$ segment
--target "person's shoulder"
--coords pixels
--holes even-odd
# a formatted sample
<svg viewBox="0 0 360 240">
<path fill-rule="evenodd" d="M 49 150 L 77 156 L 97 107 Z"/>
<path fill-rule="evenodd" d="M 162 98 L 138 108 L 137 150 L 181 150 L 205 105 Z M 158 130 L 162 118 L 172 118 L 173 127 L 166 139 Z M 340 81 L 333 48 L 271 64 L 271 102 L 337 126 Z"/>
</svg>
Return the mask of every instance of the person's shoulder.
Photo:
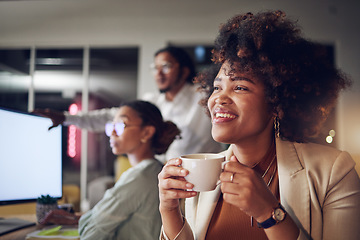
<svg viewBox="0 0 360 240">
<path fill-rule="evenodd" d="M 135 166 L 123 173 L 126 177 L 127 175 L 127 180 L 133 178 L 134 181 L 145 181 L 150 178 L 156 177 L 156 179 L 159 172 L 160 172 L 163 166 L 163 165 L 160 161 L 153 159 L 147 159 L 142 161 Z"/>
<path fill-rule="evenodd" d="M 158 174 L 162 170 L 163 164 L 159 161 L 155 159 L 150 159 L 146 160 L 143 160 L 140 164 L 139 162 L 138 170 L 139 172 L 143 172 L 145 176 L 148 172 L 151 175 Z"/>
<path fill-rule="evenodd" d="M 354 161 L 348 152 L 340 150 L 331 146 L 327 146 L 322 144 L 314 143 L 293 143 L 298 155 L 303 162 L 305 166 L 309 166 L 321 168 L 333 168 L 337 166 L 342 166 L 349 169 L 353 168 L 355 164 Z"/>
<path fill-rule="evenodd" d="M 142 97 L 142 100 L 152 102 L 156 101 L 160 94 L 159 92 L 149 92 L 145 93 Z"/>
<path fill-rule="evenodd" d="M 119 192 L 119 189 L 124 189 L 139 188 L 151 191 L 154 189 L 157 189 L 157 177 L 160 172 L 162 168 L 162 163 L 156 160 L 144 160 L 137 165 L 132 167 L 123 173 L 116 183 L 113 190 L 115 195 Z"/>
<path fill-rule="evenodd" d="M 157 190 L 158 188 L 158 174 L 161 172 L 163 165 L 162 163 L 154 159 L 147 159 L 149 160 L 144 160 L 134 167 L 133 172 L 133 174 L 137 177 L 133 180 L 135 181 L 131 184 L 134 184 L 139 188 L 143 189 L 144 192 Z"/>
<path fill-rule="evenodd" d="M 179 94 L 182 98 L 186 98 L 188 101 L 197 103 L 202 99 L 205 97 L 205 93 L 201 91 L 198 84 L 192 84 L 186 83 Z"/>
<path fill-rule="evenodd" d="M 337 155 L 341 152 L 339 149 L 335 148 L 334 147 L 316 143 L 309 142 L 307 143 L 299 143 L 295 142 L 293 143 L 295 147 L 295 148 L 299 150 L 299 151 L 313 153 L 311 152 L 316 152 L 321 155 Z"/>
</svg>

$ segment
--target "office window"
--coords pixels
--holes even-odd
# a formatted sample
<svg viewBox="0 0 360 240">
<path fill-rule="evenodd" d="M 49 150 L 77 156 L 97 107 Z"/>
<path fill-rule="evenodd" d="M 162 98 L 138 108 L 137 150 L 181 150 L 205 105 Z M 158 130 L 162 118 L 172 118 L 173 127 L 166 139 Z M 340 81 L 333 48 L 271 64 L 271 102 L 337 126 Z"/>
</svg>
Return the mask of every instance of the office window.
<svg viewBox="0 0 360 240">
<path fill-rule="evenodd" d="M 83 75 L 84 47 L 64 48 L 49 48 L 37 47 L 35 53 L 33 82 L 34 84 L 34 108 L 49 108 L 61 111 L 67 111 L 72 104 L 76 104 L 80 112 L 82 109 L 82 94 L 84 90 L 84 79 Z M 138 47 L 94 47 L 89 49 L 89 100 L 88 109 L 92 110 L 107 107 L 119 106 L 122 101 L 136 99 L 138 63 Z M 18 110 L 27 111 L 29 102 L 29 91 L 31 83 L 30 68 L 30 61 L 31 49 L 0 49 L 0 106 Z M 111 152 L 108 139 L 104 133 L 98 133 L 88 132 L 88 182 L 99 176 L 112 174 L 115 156 Z M 81 133 L 77 130 L 76 154 L 70 157 L 68 152 L 63 152 L 64 183 L 79 183 L 81 149 Z M 63 139 L 64 149 L 67 149 L 69 135 L 68 128 L 64 127 Z"/>
<path fill-rule="evenodd" d="M 29 66 L 28 62 L 30 57 L 30 49 L 0 49 L 0 106 L 12 109 L 26 111 L 28 106 L 28 91 L 30 84 Z"/>
</svg>

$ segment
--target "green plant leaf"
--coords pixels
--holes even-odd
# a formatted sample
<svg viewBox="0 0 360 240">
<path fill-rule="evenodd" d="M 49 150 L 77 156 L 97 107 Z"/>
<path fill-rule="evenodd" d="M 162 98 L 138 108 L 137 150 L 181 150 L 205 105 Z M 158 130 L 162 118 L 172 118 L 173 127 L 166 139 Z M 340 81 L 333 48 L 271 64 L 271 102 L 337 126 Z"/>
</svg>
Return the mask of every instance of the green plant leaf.
<svg viewBox="0 0 360 240">
<path fill-rule="evenodd" d="M 63 226 L 58 226 L 53 228 L 45 230 L 44 230 L 38 233 L 38 235 L 42 236 L 57 235 L 59 231 L 62 227 Z"/>
</svg>

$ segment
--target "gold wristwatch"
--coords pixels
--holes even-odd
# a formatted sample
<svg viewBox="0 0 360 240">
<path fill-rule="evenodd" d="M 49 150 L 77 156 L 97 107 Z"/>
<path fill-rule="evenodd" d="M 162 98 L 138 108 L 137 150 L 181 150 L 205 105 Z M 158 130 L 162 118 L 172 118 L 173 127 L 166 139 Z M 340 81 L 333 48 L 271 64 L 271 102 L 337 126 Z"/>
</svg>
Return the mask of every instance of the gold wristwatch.
<svg viewBox="0 0 360 240">
<path fill-rule="evenodd" d="M 287 214 L 285 210 L 279 202 L 279 205 L 275 208 L 274 208 L 272 212 L 272 216 L 266 220 L 260 223 L 257 223 L 258 227 L 266 229 L 271 227 L 281 222 L 286 218 L 286 214 Z"/>
</svg>

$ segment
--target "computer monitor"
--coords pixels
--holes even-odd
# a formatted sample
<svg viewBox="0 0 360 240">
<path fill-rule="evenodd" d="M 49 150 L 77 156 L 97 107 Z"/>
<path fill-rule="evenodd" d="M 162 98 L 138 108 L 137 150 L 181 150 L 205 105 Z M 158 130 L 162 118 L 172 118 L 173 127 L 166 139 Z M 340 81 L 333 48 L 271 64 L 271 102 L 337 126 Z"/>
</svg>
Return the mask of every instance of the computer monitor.
<svg viewBox="0 0 360 240">
<path fill-rule="evenodd" d="M 35 201 L 39 196 L 48 194 L 51 196 L 60 199 L 62 196 L 62 130 L 61 126 L 48 130 L 52 123 L 50 119 L 23 112 L 0 108 L 0 205 L 11 204 Z"/>
<path fill-rule="evenodd" d="M 42 195 L 48 195 L 60 199 L 62 196 L 62 130 L 61 126 L 48 131 L 48 127 L 52 124 L 51 120 L 46 118 L 28 113 L 8 109 L 0 108 L 0 206 L 19 203 L 34 202 Z M 0 219 L 0 235 L 22 228 L 34 225 L 36 223 L 14 218 Z"/>
</svg>

